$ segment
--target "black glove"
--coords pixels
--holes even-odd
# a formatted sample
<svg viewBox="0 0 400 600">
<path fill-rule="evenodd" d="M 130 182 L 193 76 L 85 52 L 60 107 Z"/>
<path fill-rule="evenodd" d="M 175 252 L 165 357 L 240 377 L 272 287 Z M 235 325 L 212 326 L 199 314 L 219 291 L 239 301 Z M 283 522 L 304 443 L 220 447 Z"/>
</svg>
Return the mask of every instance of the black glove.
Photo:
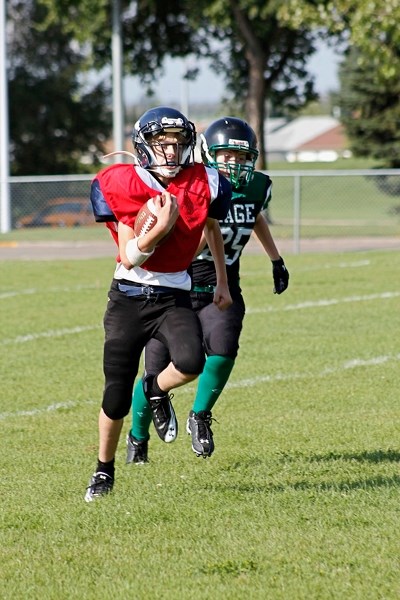
<svg viewBox="0 0 400 600">
<path fill-rule="evenodd" d="M 280 294 L 287 289 L 289 282 L 289 273 L 286 268 L 285 264 L 281 256 L 279 259 L 271 261 L 272 263 L 272 272 L 274 284 L 273 293 Z"/>
</svg>

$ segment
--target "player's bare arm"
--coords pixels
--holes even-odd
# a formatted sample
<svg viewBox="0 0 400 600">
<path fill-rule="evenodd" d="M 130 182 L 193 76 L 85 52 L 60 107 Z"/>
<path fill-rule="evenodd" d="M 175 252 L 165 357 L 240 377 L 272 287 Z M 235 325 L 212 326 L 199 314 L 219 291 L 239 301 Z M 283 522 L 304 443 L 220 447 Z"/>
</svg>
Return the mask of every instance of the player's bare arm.
<svg viewBox="0 0 400 600">
<path fill-rule="evenodd" d="M 219 309 L 223 310 L 229 307 L 232 303 L 232 299 L 230 294 L 228 285 L 225 261 L 224 244 L 218 220 L 210 218 L 208 218 L 204 230 L 204 235 L 213 257 L 215 267 L 217 283 L 213 301 Z"/>
<path fill-rule="evenodd" d="M 195 258 L 203 251 L 207 244 L 206 238 L 204 232 L 205 231 L 203 231 L 198 247 L 195 254 Z"/>
<path fill-rule="evenodd" d="M 276 246 L 269 228 L 269 226 L 264 216 L 260 212 L 256 218 L 256 222 L 253 231 L 271 260 L 278 260 L 280 256 L 279 252 Z"/>
</svg>

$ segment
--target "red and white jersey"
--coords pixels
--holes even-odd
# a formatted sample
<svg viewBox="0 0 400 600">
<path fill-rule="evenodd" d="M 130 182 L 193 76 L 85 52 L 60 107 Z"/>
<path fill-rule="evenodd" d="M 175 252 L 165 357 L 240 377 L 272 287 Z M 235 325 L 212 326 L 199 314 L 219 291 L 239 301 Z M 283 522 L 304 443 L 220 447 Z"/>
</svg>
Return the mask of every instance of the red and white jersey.
<svg viewBox="0 0 400 600">
<path fill-rule="evenodd" d="M 179 216 L 170 236 L 142 265 L 128 270 L 123 266 L 118 257 L 115 277 L 154 285 L 163 285 L 185 289 L 190 289 L 190 279 L 186 272 L 192 260 L 199 243 L 208 216 L 219 219 L 226 217 L 229 208 L 230 190 L 225 184 L 226 180 L 214 169 L 209 168 L 200 163 L 185 168 L 164 188 L 149 171 L 135 165 L 115 164 L 100 171 L 92 182 L 91 198 L 93 206 L 104 201 L 115 217 L 114 222 L 106 223 L 118 246 L 117 220 L 133 228 L 138 210 L 149 199 L 166 190 L 176 196 L 179 209 Z"/>
</svg>

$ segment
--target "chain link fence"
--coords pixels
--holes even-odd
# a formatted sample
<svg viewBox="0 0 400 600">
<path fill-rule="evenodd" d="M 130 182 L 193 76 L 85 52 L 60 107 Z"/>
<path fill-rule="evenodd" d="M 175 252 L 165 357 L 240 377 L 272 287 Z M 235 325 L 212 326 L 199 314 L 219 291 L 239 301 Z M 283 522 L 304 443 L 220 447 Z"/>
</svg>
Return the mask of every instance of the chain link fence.
<svg viewBox="0 0 400 600">
<path fill-rule="evenodd" d="M 90 204 L 89 198 L 92 175 L 70 176 L 52 176 L 10 177 L 10 202 L 11 224 L 12 229 L 18 229 L 26 227 L 45 227 L 88 226 L 94 223 L 93 215 Z"/>
<path fill-rule="evenodd" d="M 312 171 L 269 171 L 273 183 L 272 199 L 268 216 L 275 238 L 293 241 L 293 252 L 298 254 L 307 241 L 325 240 L 333 244 L 336 239 L 338 248 L 341 240 L 354 240 L 359 244 L 361 238 L 374 238 L 374 247 L 386 248 L 390 242 L 391 247 L 400 246 L 400 170 L 324 170 Z"/>
<path fill-rule="evenodd" d="M 273 181 L 272 200 L 267 214 L 275 239 L 291 241 L 294 253 L 300 253 L 304 240 L 359 239 L 363 237 L 374 238 L 376 247 L 387 247 L 386 240 L 400 241 L 400 170 L 360 170 L 272 171 L 268 172 Z M 12 229 L 50 227 L 83 227 L 95 225 L 89 201 L 91 175 L 69 176 L 10 177 L 10 209 Z"/>
</svg>

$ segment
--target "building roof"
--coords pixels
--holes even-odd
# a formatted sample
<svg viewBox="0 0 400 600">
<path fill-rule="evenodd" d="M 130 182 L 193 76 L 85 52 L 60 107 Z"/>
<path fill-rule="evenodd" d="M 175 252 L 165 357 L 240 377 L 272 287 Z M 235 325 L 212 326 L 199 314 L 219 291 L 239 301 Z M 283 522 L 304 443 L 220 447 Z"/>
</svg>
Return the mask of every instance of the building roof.
<svg viewBox="0 0 400 600">
<path fill-rule="evenodd" d="M 267 131 L 266 140 L 266 145 L 268 153 L 275 152 L 288 152 L 303 149 L 317 149 L 322 148 L 321 144 L 328 142 L 328 134 L 333 134 L 332 143 L 335 138 L 335 147 L 345 147 L 345 139 L 343 131 L 339 121 L 333 117 L 329 116 L 308 116 L 306 117 L 299 117 L 280 127 Z M 323 148 L 331 149 L 330 141 L 329 144 Z"/>
<path fill-rule="evenodd" d="M 343 125 L 339 124 L 329 130 L 316 137 L 298 147 L 298 150 L 304 151 L 305 150 L 342 150 L 347 147 L 347 140 Z"/>
</svg>

